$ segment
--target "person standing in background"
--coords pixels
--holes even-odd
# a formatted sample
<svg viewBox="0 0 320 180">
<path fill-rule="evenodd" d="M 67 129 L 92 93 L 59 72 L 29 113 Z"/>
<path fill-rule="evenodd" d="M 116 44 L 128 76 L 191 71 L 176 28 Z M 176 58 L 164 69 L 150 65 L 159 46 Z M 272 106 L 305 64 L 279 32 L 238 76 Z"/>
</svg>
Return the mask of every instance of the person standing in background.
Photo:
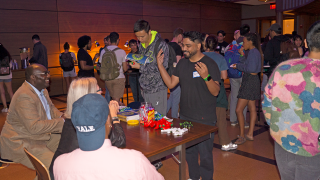
<svg viewBox="0 0 320 180">
<path fill-rule="evenodd" d="M 35 63 L 40 64 L 47 68 L 48 70 L 48 63 L 47 52 L 47 48 L 41 43 L 39 35 L 36 34 L 32 36 L 32 41 L 34 44 L 33 52 L 33 56 L 29 59 L 29 62 L 30 64 Z"/>
<path fill-rule="evenodd" d="M 125 79 L 124 72 L 126 72 L 128 68 L 125 57 L 126 57 L 126 55 L 125 51 L 118 47 L 119 41 L 120 43 L 119 34 L 116 32 L 111 32 L 109 36 L 110 38 L 110 45 L 101 51 L 100 58 L 99 60 L 101 64 L 105 63 L 104 60 L 109 60 L 107 59 L 102 59 L 104 58 L 104 54 L 108 52 L 109 51 L 115 54 L 112 56 L 118 65 L 119 71 L 119 75 L 114 79 L 105 81 L 106 85 L 112 99 L 120 103 L 120 98 L 124 97 L 123 96 L 124 91 L 125 87 Z M 98 70 L 102 68 L 97 67 L 97 71 Z"/>
<path fill-rule="evenodd" d="M 10 69 L 10 73 L 11 74 L 7 75 L 0 76 L 0 86 L 1 100 L 3 104 L 3 106 L 4 108 L 0 111 L 5 113 L 8 112 L 8 108 L 6 99 L 4 85 L 6 86 L 8 93 L 10 97 L 11 100 L 13 96 L 12 85 L 12 73 Z M 10 62 L 11 58 L 11 56 L 10 54 L 2 44 L 0 42 L 0 61 L 2 65 L 3 63 L 1 62 L 4 62 L 10 66 L 9 69 L 12 66 Z"/>
<path fill-rule="evenodd" d="M 62 67 L 62 60 L 67 61 L 69 60 L 70 61 L 70 65 L 73 65 L 73 69 L 69 71 L 67 71 L 63 70 L 63 76 L 66 82 L 67 88 L 67 93 L 71 82 L 77 77 L 77 75 L 75 71 L 74 65 L 76 61 L 77 61 L 74 53 L 69 51 L 70 50 L 70 46 L 68 42 L 67 41 L 64 45 L 64 52 L 59 55 L 60 63 Z"/>
<path fill-rule="evenodd" d="M 233 144 L 230 140 L 227 130 L 226 109 L 228 108 L 228 104 L 226 92 L 224 85 L 224 80 L 228 78 L 227 74 L 228 66 L 226 61 L 224 57 L 220 54 L 216 52 L 214 52 L 218 44 L 217 36 L 213 36 L 211 35 L 207 37 L 206 42 L 206 46 L 207 52 L 202 53 L 215 61 L 221 73 L 221 77 L 220 90 L 219 94 L 217 97 L 216 111 L 217 119 L 217 123 L 219 139 L 219 142 L 222 146 L 221 150 L 227 151 L 237 149 L 237 144 Z"/>
<path fill-rule="evenodd" d="M 142 95 L 141 94 L 141 90 L 140 86 L 139 81 L 140 74 L 138 69 L 133 69 L 130 67 L 129 71 L 128 69 L 129 75 L 129 82 L 130 86 L 133 96 L 135 102 L 144 102 L 144 99 Z M 131 39 L 129 42 L 129 46 L 131 50 L 131 52 L 129 53 L 138 54 L 139 52 L 139 51 L 138 47 L 137 42 L 135 39 Z M 139 95 L 139 99 L 138 97 Z"/>
<path fill-rule="evenodd" d="M 108 46 L 110 45 L 110 37 L 109 35 L 104 38 L 104 42 L 105 46 L 100 48 L 99 51 L 99 55 L 100 55 L 102 50 Z M 111 99 L 109 91 L 106 85 L 105 86 L 105 100 L 106 98 L 107 102 L 110 102 Z M 98 64 L 97 62 L 98 66 L 101 66 L 100 61 L 101 61 L 99 57 Z M 97 74 L 100 75 L 100 71 L 98 70 L 97 69 Z M 102 81 L 104 80 L 99 79 Z"/>
<path fill-rule="evenodd" d="M 78 39 L 78 43 L 77 44 L 79 48 L 78 54 L 77 55 L 79 72 L 78 70 L 78 77 L 95 77 L 94 74 L 94 67 L 93 62 L 99 57 L 99 53 L 96 53 L 94 59 L 89 55 L 87 51 L 90 50 L 91 50 L 92 45 L 90 36 L 84 35 Z"/>
<path fill-rule="evenodd" d="M 172 89 L 170 89 L 170 96 L 168 100 L 167 101 L 167 114 L 170 109 L 171 109 L 171 117 L 174 118 L 178 118 L 178 114 L 180 100 L 181 90 L 179 83 L 177 86 Z M 181 43 L 183 39 L 183 30 L 184 29 L 178 28 L 174 31 L 173 36 L 174 36 L 171 42 L 168 43 L 174 50 L 175 51 L 177 63 L 179 62 L 183 55 L 182 50 L 178 43 Z"/>
<path fill-rule="evenodd" d="M 256 104 L 256 100 L 259 100 L 261 96 L 260 83 L 260 78 L 258 74 L 260 73 L 263 65 L 263 57 L 261 49 L 260 40 L 260 36 L 254 33 L 249 33 L 244 36 L 243 41 L 243 46 L 239 49 L 240 57 L 240 63 L 234 64 L 233 68 L 235 68 L 242 72 L 244 72 L 241 84 L 238 95 L 238 100 L 236 110 L 237 117 L 239 121 L 240 131 L 240 135 L 238 135 L 238 139 L 235 143 L 239 145 L 244 143 L 247 140 L 253 141 L 253 133 L 257 117 Z M 243 111 L 247 105 L 248 106 L 250 113 L 250 121 L 249 132 L 244 136 L 245 121 Z M 249 51 L 247 58 L 245 55 L 244 50 Z"/>
<path fill-rule="evenodd" d="M 224 41 L 226 33 L 224 32 L 226 31 L 221 30 L 217 32 L 218 44 L 218 45 L 216 49 L 217 52 L 218 50 L 218 53 L 224 56 L 224 55 L 226 48 L 229 44 L 225 41 Z"/>
</svg>

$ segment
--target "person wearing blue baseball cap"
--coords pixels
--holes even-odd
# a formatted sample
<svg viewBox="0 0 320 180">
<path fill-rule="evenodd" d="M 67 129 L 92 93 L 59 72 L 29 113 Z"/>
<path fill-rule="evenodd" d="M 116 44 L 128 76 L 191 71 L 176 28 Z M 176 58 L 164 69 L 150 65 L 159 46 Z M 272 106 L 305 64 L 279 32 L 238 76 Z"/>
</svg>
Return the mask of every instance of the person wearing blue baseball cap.
<svg viewBox="0 0 320 180">
<path fill-rule="evenodd" d="M 101 179 L 125 179 L 148 180 L 164 180 L 163 176 L 157 172 L 155 168 L 142 153 L 135 150 L 124 149 L 120 149 L 112 145 L 109 135 L 112 128 L 112 119 L 116 119 L 119 106 L 116 101 L 111 101 L 109 106 L 105 98 L 98 94 L 87 94 L 74 102 L 71 116 L 72 122 L 76 130 L 79 148 L 70 153 L 61 155 L 55 160 L 53 168 L 54 176 L 56 180 L 86 179 L 94 180 Z M 91 162 L 89 166 L 86 165 L 89 160 Z M 109 114 L 111 118 L 108 118 Z"/>
</svg>

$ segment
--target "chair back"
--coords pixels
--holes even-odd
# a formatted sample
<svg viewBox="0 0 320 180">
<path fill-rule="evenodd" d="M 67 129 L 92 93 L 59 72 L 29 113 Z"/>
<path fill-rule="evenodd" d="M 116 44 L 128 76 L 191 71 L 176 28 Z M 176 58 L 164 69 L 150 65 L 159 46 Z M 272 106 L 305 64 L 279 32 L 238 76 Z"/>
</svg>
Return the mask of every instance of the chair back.
<svg viewBox="0 0 320 180">
<path fill-rule="evenodd" d="M 1 153 L 0 156 L 0 169 L 3 169 L 9 166 L 9 164 L 11 164 L 16 163 L 12 161 L 7 159 L 2 159 L 1 157 Z M 4 164 L 6 165 L 3 165 Z"/>
<path fill-rule="evenodd" d="M 41 161 L 34 156 L 25 148 L 24 149 L 24 150 L 28 157 L 31 162 L 36 170 L 38 178 L 38 180 L 51 180 L 49 173 L 47 169 Z"/>
</svg>

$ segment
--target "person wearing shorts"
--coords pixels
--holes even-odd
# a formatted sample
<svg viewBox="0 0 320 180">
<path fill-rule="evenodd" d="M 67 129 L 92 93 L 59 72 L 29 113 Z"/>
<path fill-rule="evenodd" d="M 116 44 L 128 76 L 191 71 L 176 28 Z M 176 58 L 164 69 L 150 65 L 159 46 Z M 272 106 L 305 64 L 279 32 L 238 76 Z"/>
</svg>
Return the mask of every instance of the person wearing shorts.
<svg viewBox="0 0 320 180">
<path fill-rule="evenodd" d="M 11 70 L 9 75 L 1 75 L 0 78 L 0 88 L 1 100 L 3 104 L 3 109 L 0 111 L 7 114 L 8 110 L 6 98 L 4 86 L 5 85 L 7 89 L 8 93 L 10 97 L 11 100 L 13 96 L 12 85 L 11 80 L 12 82 L 12 74 Z M 9 62 L 11 59 L 10 53 L 4 47 L 0 42 L 0 61 L 5 60 Z M 10 69 L 11 67 L 12 66 L 10 62 Z"/>
<path fill-rule="evenodd" d="M 76 71 L 75 73 L 75 68 L 72 69 L 74 70 L 68 71 L 63 71 L 63 76 L 66 82 L 67 87 L 67 91 L 68 93 L 69 87 L 71 83 L 77 76 Z M 75 54 L 73 52 L 69 52 L 70 46 L 67 41 L 64 45 L 64 52 L 62 53 L 71 53 L 71 55 L 75 63 L 77 61 L 76 58 Z M 59 58 L 60 60 L 61 55 L 60 53 Z"/>
<path fill-rule="evenodd" d="M 116 48 L 120 48 L 118 47 L 119 41 L 119 34 L 115 32 L 113 32 L 109 34 L 110 39 L 110 43 L 108 47 L 107 45 L 108 50 L 112 51 L 115 49 L 114 53 L 115 53 L 117 59 L 117 63 L 118 63 L 120 67 L 119 72 L 119 76 L 113 80 L 111 80 L 105 81 L 106 85 L 107 88 L 112 99 L 120 103 L 120 98 L 122 98 L 124 93 L 125 85 L 125 77 L 124 72 L 128 71 L 128 66 L 126 62 L 126 54 L 124 50 L 120 49 L 116 49 Z M 100 57 L 99 62 L 102 63 L 102 58 L 105 52 L 105 49 L 103 49 L 100 54 Z"/>
</svg>

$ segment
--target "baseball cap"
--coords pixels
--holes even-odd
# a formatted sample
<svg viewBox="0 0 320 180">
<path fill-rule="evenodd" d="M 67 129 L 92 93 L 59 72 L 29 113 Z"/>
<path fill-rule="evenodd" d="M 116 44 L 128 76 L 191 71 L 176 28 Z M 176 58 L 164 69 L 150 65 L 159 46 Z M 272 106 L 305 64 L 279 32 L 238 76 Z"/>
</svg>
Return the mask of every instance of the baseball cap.
<svg viewBox="0 0 320 180">
<path fill-rule="evenodd" d="M 274 31 L 282 31 L 282 29 L 280 25 L 276 23 L 274 24 L 272 24 L 269 29 L 266 30 L 269 31 L 271 30 Z"/>
<path fill-rule="evenodd" d="M 109 111 L 108 103 L 105 98 L 99 94 L 88 94 L 78 99 L 74 104 L 73 102 L 73 107 L 71 116 L 71 120 L 76 130 L 79 148 L 84 151 L 93 151 L 99 149 L 103 145 L 106 135 L 105 125 L 108 117 Z"/>
</svg>

